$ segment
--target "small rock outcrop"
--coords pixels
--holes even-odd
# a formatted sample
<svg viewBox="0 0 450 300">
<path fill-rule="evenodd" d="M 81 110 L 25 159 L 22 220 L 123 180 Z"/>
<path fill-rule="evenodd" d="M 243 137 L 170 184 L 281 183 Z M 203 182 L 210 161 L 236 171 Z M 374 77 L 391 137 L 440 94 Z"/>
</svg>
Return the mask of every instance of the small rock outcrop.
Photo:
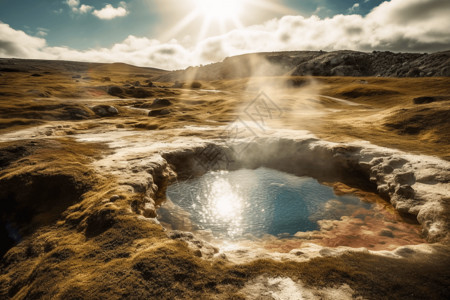
<svg viewBox="0 0 450 300">
<path fill-rule="evenodd" d="M 104 105 L 97 105 L 92 108 L 95 114 L 101 117 L 109 117 L 118 115 L 119 112 L 118 111 L 114 106 Z"/>
<path fill-rule="evenodd" d="M 155 99 L 152 104 L 151 106 L 152 108 L 161 107 L 171 106 L 172 104 L 172 102 L 170 100 L 166 99 Z"/>
<path fill-rule="evenodd" d="M 143 88 L 136 88 L 132 87 L 128 89 L 127 89 L 126 93 L 130 96 L 136 98 L 147 98 L 152 96 L 153 94 L 153 93 Z"/>
<path fill-rule="evenodd" d="M 118 97 L 122 96 L 124 91 L 123 90 L 123 89 L 118 86 L 113 86 L 109 87 L 107 91 L 109 95 L 113 96 L 117 96 Z"/>
<path fill-rule="evenodd" d="M 161 109 L 157 110 L 153 110 L 149 112 L 148 116 L 150 117 L 163 116 L 168 115 L 172 112 L 170 110 L 166 109 Z"/>
</svg>

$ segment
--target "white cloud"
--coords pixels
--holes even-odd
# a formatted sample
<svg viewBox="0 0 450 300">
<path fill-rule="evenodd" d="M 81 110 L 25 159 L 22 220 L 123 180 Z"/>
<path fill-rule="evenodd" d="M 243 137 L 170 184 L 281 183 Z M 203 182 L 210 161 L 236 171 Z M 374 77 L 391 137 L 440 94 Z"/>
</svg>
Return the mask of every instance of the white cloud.
<svg viewBox="0 0 450 300">
<path fill-rule="evenodd" d="M 103 9 L 99 10 L 94 10 L 92 14 L 100 19 L 106 20 L 110 20 L 119 17 L 123 17 L 127 15 L 128 13 L 125 2 L 120 2 L 119 6 L 115 9 L 111 4 L 107 4 Z"/>
<path fill-rule="evenodd" d="M 48 35 L 49 29 L 40 27 L 39 28 L 38 26 L 36 35 L 42 37 L 44 37 Z"/>
<path fill-rule="evenodd" d="M 35 34 L 38 36 L 44 37 L 48 35 L 48 33 L 44 31 L 39 31 Z"/>
<path fill-rule="evenodd" d="M 66 0 L 66 4 L 70 7 L 71 7 L 72 12 L 81 14 L 85 14 L 89 12 L 95 8 L 93 6 L 82 4 L 80 7 L 80 0 Z"/>
<path fill-rule="evenodd" d="M 43 58 L 47 56 L 42 50 L 45 47 L 46 43 L 45 39 L 40 38 L 31 36 L 20 30 L 16 30 L 10 27 L 8 24 L 0 23 L 0 57 L 13 57 L 32 58 L 34 57 Z"/>
<path fill-rule="evenodd" d="M 80 0 L 66 0 L 66 4 L 71 7 L 73 8 L 74 7 L 78 7 L 80 3 Z"/>
<path fill-rule="evenodd" d="M 13 29 L 9 25 L 0 23 L 0 57 L 13 57 L 108 62 L 120 61 L 137 65 L 173 69 L 185 68 L 190 65 L 203 64 L 221 60 L 226 57 L 250 52 L 296 50 L 324 50 L 329 51 L 346 49 L 367 51 L 376 50 L 432 52 L 450 49 L 450 1 L 434 0 L 393 0 L 382 3 L 366 16 L 356 15 L 337 15 L 331 18 L 322 19 L 316 16 L 306 18 L 301 16 L 287 16 L 258 25 L 234 30 L 222 35 L 205 39 L 190 47 L 178 41 L 174 40 L 165 43 L 144 37 L 131 36 L 109 48 L 100 48 L 81 51 L 63 47 L 47 47 L 45 39 L 28 35 L 22 31 Z"/>
<path fill-rule="evenodd" d="M 352 13 L 359 9 L 360 5 L 359 3 L 355 3 L 348 11 L 351 13 Z"/>
<path fill-rule="evenodd" d="M 79 9 L 79 12 L 82 14 L 90 12 L 94 7 L 88 5 L 82 4 Z"/>
</svg>

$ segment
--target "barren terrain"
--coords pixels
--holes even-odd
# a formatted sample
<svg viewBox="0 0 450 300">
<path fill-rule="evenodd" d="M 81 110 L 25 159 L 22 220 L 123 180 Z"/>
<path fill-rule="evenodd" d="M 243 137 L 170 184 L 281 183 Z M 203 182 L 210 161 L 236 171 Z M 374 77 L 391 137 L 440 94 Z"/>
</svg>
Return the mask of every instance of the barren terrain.
<svg viewBox="0 0 450 300">
<path fill-rule="evenodd" d="M 0 298 L 27 299 L 47 298 L 58 299 L 150 298 L 185 299 L 256 299 L 257 295 L 278 296 L 290 290 L 308 299 L 356 298 L 373 299 L 444 299 L 450 296 L 450 257 L 448 253 L 450 236 L 450 76 L 418 78 L 290 76 L 283 74 L 272 76 L 240 76 L 226 79 L 216 78 L 181 77 L 176 73 L 121 64 L 98 64 L 0 59 L 0 175 L 1 233 Z M 310 175 L 334 187 L 337 193 L 353 193 L 376 204 L 379 214 L 388 216 L 359 223 L 352 218 L 329 224 L 334 229 L 310 233 L 293 240 L 266 239 L 230 250 L 188 233 L 164 229 L 156 219 L 158 206 L 164 201 L 166 186 L 175 180 L 207 171 L 192 165 L 192 157 L 209 146 L 224 153 L 236 145 L 248 145 L 236 167 L 267 165 L 301 175 Z M 249 112 L 262 96 L 267 109 Z M 229 138 L 236 125 L 249 129 L 241 135 Z M 395 236 L 400 227 L 406 227 L 404 236 Z M 388 224 L 395 229 L 383 231 Z"/>
</svg>

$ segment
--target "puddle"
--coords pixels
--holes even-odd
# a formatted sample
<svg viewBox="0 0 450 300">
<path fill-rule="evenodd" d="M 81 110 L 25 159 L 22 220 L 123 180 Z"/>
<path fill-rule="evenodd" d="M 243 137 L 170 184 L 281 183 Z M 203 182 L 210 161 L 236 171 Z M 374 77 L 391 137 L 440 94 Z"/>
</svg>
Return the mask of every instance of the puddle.
<svg viewBox="0 0 450 300">
<path fill-rule="evenodd" d="M 420 225 L 407 223 L 390 205 L 374 194 L 361 191 L 355 194 L 337 192 L 330 186 L 321 184 L 314 178 L 297 176 L 267 168 L 259 168 L 255 170 L 244 169 L 232 171 L 209 172 L 202 176 L 173 184 L 167 190 L 168 199 L 158 211 L 159 219 L 164 226 L 173 230 L 191 231 L 210 241 L 221 242 L 250 242 L 255 246 L 278 252 L 285 252 L 301 247 L 302 242 L 312 242 L 320 245 L 334 247 L 340 246 L 367 247 L 373 250 L 390 249 L 403 245 L 418 244 L 425 242 L 420 236 Z"/>
<path fill-rule="evenodd" d="M 230 239 L 237 239 L 250 235 L 256 237 L 261 237 L 267 234 L 286 237 L 295 235 L 299 231 L 306 232 L 320 229 L 317 221 L 323 219 L 337 220 L 344 216 L 349 216 L 359 209 L 370 209 L 371 204 L 362 202 L 355 196 L 339 196 L 335 195 L 332 188 L 321 184 L 315 179 L 308 177 L 300 177 L 267 168 L 260 168 L 255 170 L 249 170 L 245 169 L 236 171 L 209 172 L 201 177 L 174 184 L 168 188 L 167 195 L 172 203 L 189 214 L 190 221 L 194 224 L 194 229 L 211 230 L 215 237 Z M 162 212 L 162 221 L 170 221 L 166 213 Z M 329 206 L 334 206 L 330 211 Z"/>
</svg>

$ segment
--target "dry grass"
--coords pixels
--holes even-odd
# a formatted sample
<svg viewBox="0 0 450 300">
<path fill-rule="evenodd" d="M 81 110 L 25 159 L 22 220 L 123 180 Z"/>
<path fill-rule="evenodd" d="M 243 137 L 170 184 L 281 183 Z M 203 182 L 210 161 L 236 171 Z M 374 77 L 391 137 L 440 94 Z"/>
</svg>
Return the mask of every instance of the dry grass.
<svg viewBox="0 0 450 300">
<path fill-rule="evenodd" d="M 450 159 L 448 101 L 416 105 L 412 99 L 421 96 L 450 96 L 450 78 L 397 79 L 393 78 L 293 77 L 274 77 L 202 82 L 202 88 L 220 90 L 216 94 L 204 90 L 170 88 L 174 83 L 153 83 L 158 87 L 143 87 L 155 96 L 142 99 L 110 97 L 107 93 L 108 86 L 122 86 L 152 80 L 165 72 L 159 70 L 138 68 L 120 64 L 107 65 L 89 65 L 71 70 L 64 68 L 37 69 L 32 72 L 14 72 L 3 74 L 0 86 L 0 133 L 4 134 L 42 124 L 54 128 L 63 125 L 58 137 L 50 131 L 49 137 L 0 143 L 0 197 L 2 222 L 14 224 L 24 240 L 5 254 L 0 265 L 0 298 L 29 299 L 47 298 L 90 299 L 121 298 L 206 299 L 241 299 L 240 290 L 248 280 L 261 276 L 286 276 L 314 287 L 337 286 L 346 283 L 359 295 L 371 299 L 445 299 L 450 297 L 450 260 L 445 247 L 437 249 L 433 254 L 396 259 L 357 253 L 315 259 L 305 263 L 281 262 L 260 260 L 237 266 L 219 258 L 211 262 L 194 256 L 186 244 L 169 239 L 160 227 L 137 218 L 130 208 L 134 196 L 123 193 L 115 203 L 107 201 L 116 191 L 115 177 L 101 178 L 91 166 L 91 162 L 110 150 L 98 144 L 80 144 L 69 138 L 71 134 L 96 129 L 160 130 L 182 128 L 188 125 L 219 126 L 235 120 L 260 89 L 264 90 L 274 99 L 296 104 L 310 91 L 355 102 L 362 106 L 351 106 L 327 99 L 321 99 L 314 109 L 326 113 L 320 116 L 284 117 L 282 124 L 285 128 L 307 129 L 326 139 L 338 141 L 361 139 L 383 146 Z M 129 107 L 151 107 L 154 98 L 171 99 L 170 114 L 152 118 Z M 119 116 L 103 118 L 94 115 L 89 107 L 99 104 L 113 105 L 119 109 Z M 76 118 L 74 112 L 85 112 L 85 118 Z M 10 241 L 1 251 L 6 252 L 15 242 Z M 1 232 L 2 239 L 8 237 L 8 232 Z M 191 135 L 195 133 L 185 131 L 178 134 Z M 196 136 L 212 137 L 200 132 Z"/>
</svg>

